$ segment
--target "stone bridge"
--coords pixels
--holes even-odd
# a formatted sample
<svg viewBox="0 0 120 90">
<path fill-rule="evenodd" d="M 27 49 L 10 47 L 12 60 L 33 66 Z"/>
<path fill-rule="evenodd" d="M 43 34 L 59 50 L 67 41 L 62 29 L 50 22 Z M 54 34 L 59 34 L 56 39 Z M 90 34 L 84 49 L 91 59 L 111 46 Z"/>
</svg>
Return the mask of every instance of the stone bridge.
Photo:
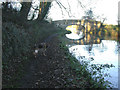
<svg viewBox="0 0 120 90">
<path fill-rule="evenodd" d="M 117 31 L 113 30 L 110 32 L 105 32 L 103 27 L 102 29 L 101 26 L 102 28 L 101 24 L 103 24 L 99 21 L 87 20 L 58 20 L 60 21 L 55 21 L 53 22 L 56 26 L 61 28 L 65 30 L 67 26 L 71 25 L 72 24 L 77 24 L 79 22 L 78 26 L 79 25 L 83 25 L 85 28 L 86 29 L 82 32 L 87 32 L 89 33 L 85 33 L 85 38 L 80 40 L 70 40 L 71 43 L 74 43 L 82 45 L 91 44 L 100 44 L 101 42 L 101 40 L 107 39 L 108 41 L 110 37 L 110 35 L 113 40 L 117 40 L 117 34 L 118 36 Z"/>
<path fill-rule="evenodd" d="M 67 20 L 63 20 L 53 21 L 53 22 L 56 26 L 62 28 L 62 29 L 66 29 L 67 26 L 74 24 L 81 25 L 85 27 L 85 28 L 84 32 L 88 32 L 99 31 L 100 28 L 102 23 L 99 21 L 97 21 L 89 19 L 83 20 L 85 19 L 79 20 L 69 20 L 65 19 Z"/>
</svg>

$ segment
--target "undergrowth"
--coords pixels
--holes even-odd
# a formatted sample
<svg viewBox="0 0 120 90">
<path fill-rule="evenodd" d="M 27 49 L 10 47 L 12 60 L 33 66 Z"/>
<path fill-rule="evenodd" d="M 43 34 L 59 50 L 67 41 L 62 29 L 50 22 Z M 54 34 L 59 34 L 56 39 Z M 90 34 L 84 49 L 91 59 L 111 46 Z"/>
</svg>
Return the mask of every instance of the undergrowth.
<svg viewBox="0 0 120 90">
<path fill-rule="evenodd" d="M 85 85 L 85 81 L 87 83 L 89 83 L 88 88 L 99 88 L 106 89 L 106 88 L 111 86 L 107 85 L 111 82 L 104 81 L 104 76 L 103 78 L 102 73 L 100 73 L 99 81 L 97 81 L 98 79 L 97 78 L 99 77 L 93 78 L 92 76 L 96 74 L 96 71 L 92 72 L 89 72 L 88 70 L 88 66 L 87 68 L 88 63 L 84 62 L 82 62 L 87 64 L 82 65 L 84 64 L 81 63 L 74 57 L 73 56 L 71 53 L 70 54 L 67 46 L 65 45 L 69 44 L 66 42 L 69 42 L 64 39 L 63 40 L 63 36 L 65 36 L 66 31 L 63 30 L 59 36 L 59 40 L 60 39 L 62 43 L 60 43 L 60 47 L 64 50 L 66 54 L 66 58 L 69 59 L 70 63 L 70 66 L 72 70 L 76 73 L 78 80 L 78 81 L 74 80 L 76 81 L 73 81 L 73 83 L 79 83 L 80 87 L 82 84 L 82 87 L 84 83 Z M 79 81 L 81 78 L 82 77 L 84 77 L 84 82 L 83 82 Z M 94 65 L 96 68 L 97 70 L 97 66 Z M 101 70 L 100 68 L 99 72 Z"/>
<path fill-rule="evenodd" d="M 24 74 L 25 73 L 24 70 L 27 63 L 34 59 L 34 57 L 33 53 L 36 45 L 42 42 L 51 35 L 55 33 L 59 32 L 59 30 L 56 30 L 53 26 L 45 21 L 36 21 L 30 22 L 32 21 L 26 22 L 27 27 L 20 24 L 18 24 L 8 20 L 7 22 L 7 18 L 4 17 L 3 23 L 2 26 L 2 52 L 3 50 L 2 57 L 2 72 L 3 70 L 2 77 L 2 84 L 3 88 L 12 88 L 20 86 L 16 84 L 19 82 L 17 82 Z M 48 29 L 49 26 L 49 31 Z"/>
</svg>

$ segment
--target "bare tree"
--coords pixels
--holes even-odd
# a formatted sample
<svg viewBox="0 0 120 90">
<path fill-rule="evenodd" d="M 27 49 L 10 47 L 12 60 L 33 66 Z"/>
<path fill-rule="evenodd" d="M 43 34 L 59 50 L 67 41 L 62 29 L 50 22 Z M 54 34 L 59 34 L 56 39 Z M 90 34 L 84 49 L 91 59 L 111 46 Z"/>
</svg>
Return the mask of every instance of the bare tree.
<svg viewBox="0 0 120 90">
<path fill-rule="evenodd" d="M 62 15 L 64 15 L 63 11 L 64 9 L 67 13 L 69 17 L 76 17 L 72 14 L 71 10 L 71 7 L 69 1 L 70 0 L 67 0 L 68 8 L 62 4 L 59 0 L 55 0 L 55 1 L 60 8 L 62 13 Z"/>
</svg>

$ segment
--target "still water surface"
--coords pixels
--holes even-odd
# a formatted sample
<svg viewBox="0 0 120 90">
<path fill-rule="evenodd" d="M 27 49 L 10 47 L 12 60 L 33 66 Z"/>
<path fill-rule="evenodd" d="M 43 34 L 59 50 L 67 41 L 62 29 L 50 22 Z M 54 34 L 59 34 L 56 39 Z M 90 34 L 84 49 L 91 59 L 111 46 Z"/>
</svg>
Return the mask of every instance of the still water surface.
<svg viewBox="0 0 120 90">
<path fill-rule="evenodd" d="M 100 67 L 100 65 L 111 66 L 110 68 L 107 67 L 103 68 L 100 70 L 103 76 L 105 81 L 107 80 L 107 81 L 111 82 L 110 86 L 112 86 L 114 88 L 118 88 L 118 55 L 120 54 L 119 47 L 120 47 L 119 43 L 115 40 L 111 40 L 112 37 L 109 37 L 102 39 L 104 37 L 100 36 L 102 37 L 98 37 L 96 40 L 96 42 L 94 38 L 93 38 L 88 39 L 88 37 L 86 37 L 82 40 L 76 41 L 74 40 L 73 39 L 71 45 L 70 43 L 65 46 L 68 46 L 69 50 L 70 53 L 78 59 L 76 60 L 79 60 L 81 64 L 85 64 L 86 61 L 88 63 L 87 67 L 90 72 L 94 71 L 96 69 L 92 69 L 92 65 L 98 65 L 96 66 Z M 92 76 L 95 77 L 99 76 L 99 70 L 98 73 Z M 93 34 L 92 38 L 94 36 Z M 91 42 L 88 42 L 89 41 Z"/>
</svg>

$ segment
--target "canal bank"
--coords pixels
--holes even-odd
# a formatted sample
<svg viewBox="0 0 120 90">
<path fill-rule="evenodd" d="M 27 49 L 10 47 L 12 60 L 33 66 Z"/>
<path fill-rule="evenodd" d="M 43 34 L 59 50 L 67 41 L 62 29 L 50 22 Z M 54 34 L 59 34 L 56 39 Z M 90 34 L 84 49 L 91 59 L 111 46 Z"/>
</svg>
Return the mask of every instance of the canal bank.
<svg viewBox="0 0 120 90">
<path fill-rule="evenodd" d="M 105 81 L 109 81 L 111 83 L 110 86 L 114 88 L 118 88 L 118 47 L 117 42 L 108 40 L 109 41 L 105 40 L 104 40 L 100 43 L 102 44 L 93 44 L 91 51 L 89 51 L 89 47 L 91 46 L 87 45 L 71 45 L 70 49 L 69 47 L 69 52 L 72 53 L 73 56 L 76 57 L 76 58 L 80 63 L 84 65 L 87 64 L 87 68 L 89 72 L 93 73 L 93 77 L 99 79 L 97 80 L 98 82 L 100 77 L 104 79 Z M 101 74 L 102 76 L 102 77 L 100 76 Z"/>
<path fill-rule="evenodd" d="M 103 88 L 106 86 L 103 86 L 102 82 L 97 83 L 97 82 L 93 80 L 90 74 L 85 69 L 86 67 L 79 64 L 77 60 L 70 54 L 69 55 L 68 49 L 63 41 L 68 38 L 65 37 L 66 30 L 59 29 L 60 31 L 56 32 L 59 28 L 54 27 L 50 24 L 46 22 L 37 22 L 29 27 L 30 28 L 25 27 L 25 28 L 10 22 L 4 22 L 3 25 L 4 35 L 3 39 L 4 43 L 4 48 L 3 50 L 7 50 L 8 46 L 14 48 L 12 45 L 16 45 L 14 46 L 16 47 L 22 44 L 23 45 L 32 45 L 27 48 L 25 48 L 26 52 L 24 52 L 24 55 L 20 55 L 23 54 L 20 52 L 21 48 L 16 48 L 15 52 L 18 52 L 14 55 L 15 54 L 9 54 L 8 55 L 6 51 L 4 51 L 3 66 L 3 88 Z M 42 43 L 46 43 L 47 47 L 47 48 L 42 49 L 42 51 L 40 51 L 36 58 L 33 53 L 35 49 L 34 50 L 34 45 L 38 45 L 38 46 Z M 27 39 L 26 43 L 21 43 L 21 41 L 17 42 L 13 42 L 17 40 L 15 39 L 19 40 Z M 8 58 L 4 56 L 7 55 L 11 56 L 13 58 Z M 22 39 L 19 37 L 19 32 L 21 32 Z M 13 39 L 4 38 L 10 36 Z M 8 44 L 5 42 L 11 42 L 14 44 Z M 54 35 L 48 40 L 47 38 L 52 35 Z M 58 36 L 52 34 L 54 33 L 58 33 Z M 15 38 L 13 37 L 14 33 L 16 33 Z M 25 38 L 22 36 L 27 35 Z M 10 49 L 9 53 L 10 53 L 11 49 Z M 27 51 L 28 49 L 29 53 Z M 7 27 L 10 26 L 12 27 Z M 21 31 L 22 28 L 22 33 Z"/>
<path fill-rule="evenodd" d="M 93 79 L 91 75 L 86 69 L 87 68 L 85 65 L 81 65 L 78 60 L 71 55 L 68 50 L 68 49 L 65 44 L 67 42 L 62 41 L 62 39 L 60 39 L 64 37 L 65 32 L 62 32 L 62 34 L 60 33 L 57 35 L 52 35 L 55 36 L 50 39 L 45 43 L 49 46 L 46 49 L 45 55 L 40 52 L 35 59 L 31 59 L 33 60 L 28 64 L 27 65 L 26 70 L 25 68 L 26 73 L 25 74 L 20 81 L 19 80 L 20 86 L 18 87 L 26 88 L 30 87 L 35 88 L 100 88 L 104 89 L 107 87 L 103 84 L 106 83 L 103 81 L 97 82 L 94 80 Z"/>
<path fill-rule="evenodd" d="M 86 65 L 86 70 L 92 74 L 92 78 L 98 82 L 102 80 L 109 83 L 109 85 L 113 88 L 118 88 L 119 85 L 118 80 L 119 76 L 118 78 L 119 73 L 118 70 L 119 69 L 118 64 L 118 55 L 120 54 L 119 47 L 120 46 L 118 40 L 117 33 L 118 35 L 118 27 L 116 26 L 114 26 L 108 25 L 103 28 L 102 33 L 100 33 L 98 32 L 97 34 L 85 33 L 85 37 L 83 39 L 77 40 L 72 40 L 66 39 L 67 41 L 66 45 L 68 48 L 70 53 L 78 60 L 80 64 L 85 65 Z M 114 28 L 116 27 L 116 29 Z"/>
</svg>

